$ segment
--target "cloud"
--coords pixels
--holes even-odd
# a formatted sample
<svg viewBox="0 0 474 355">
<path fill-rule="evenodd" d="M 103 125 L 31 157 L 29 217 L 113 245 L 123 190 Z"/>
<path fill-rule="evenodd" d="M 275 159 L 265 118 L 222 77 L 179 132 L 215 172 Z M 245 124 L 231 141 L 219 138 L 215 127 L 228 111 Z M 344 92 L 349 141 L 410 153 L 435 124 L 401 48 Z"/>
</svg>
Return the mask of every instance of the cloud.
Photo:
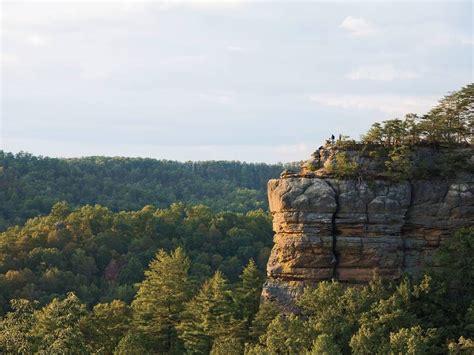
<svg viewBox="0 0 474 355">
<path fill-rule="evenodd" d="M 392 65 L 380 65 L 376 66 L 369 66 L 361 67 L 347 74 L 346 77 L 351 80 L 364 80 L 383 81 L 406 80 L 415 79 L 420 77 L 420 74 L 418 72 L 406 70 L 397 69 Z"/>
<path fill-rule="evenodd" d="M 375 27 L 362 18 L 356 18 L 348 15 L 338 27 L 349 31 L 351 35 L 356 36 L 364 36 L 372 34 L 376 32 Z"/>
<path fill-rule="evenodd" d="M 381 95 L 377 94 L 369 95 L 354 95 L 350 94 L 344 95 L 321 94 L 308 96 L 310 100 L 324 106 L 350 110 L 364 110 L 369 111 L 374 110 L 392 116 L 401 116 L 407 113 L 418 113 L 422 114 L 426 112 L 435 105 L 440 96 L 416 96 L 394 95 Z"/>
</svg>

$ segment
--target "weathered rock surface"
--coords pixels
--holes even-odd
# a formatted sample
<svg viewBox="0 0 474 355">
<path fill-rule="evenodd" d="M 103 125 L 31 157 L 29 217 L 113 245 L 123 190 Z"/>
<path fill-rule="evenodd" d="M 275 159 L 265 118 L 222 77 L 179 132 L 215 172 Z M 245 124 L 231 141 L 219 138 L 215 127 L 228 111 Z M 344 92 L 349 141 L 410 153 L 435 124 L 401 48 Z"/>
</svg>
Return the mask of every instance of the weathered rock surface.
<svg viewBox="0 0 474 355">
<path fill-rule="evenodd" d="M 346 180 L 329 178 L 305 177 L 305 175 L 288 174 L 279 179 L 269 180 L 268 193 L 270 209 L 273 216 L 274 245 L 267 267 L 267 281 L 264 288 L 263 297 L 291 307 L 292 302 L 303 286 L 334 278 L 341 281 L 354 284 L 368 282 L 376 271 L 384 278 L 397 279 L 405 272 L 417 276 L 444 239 L 449 237 L 456 229 L 474 224 L 474 184 L 472 175 L 464 173 L 450 180 L 428 180 L 395 182 L 381 179 L 366 181 L 362 179 Z"/>
</svg>

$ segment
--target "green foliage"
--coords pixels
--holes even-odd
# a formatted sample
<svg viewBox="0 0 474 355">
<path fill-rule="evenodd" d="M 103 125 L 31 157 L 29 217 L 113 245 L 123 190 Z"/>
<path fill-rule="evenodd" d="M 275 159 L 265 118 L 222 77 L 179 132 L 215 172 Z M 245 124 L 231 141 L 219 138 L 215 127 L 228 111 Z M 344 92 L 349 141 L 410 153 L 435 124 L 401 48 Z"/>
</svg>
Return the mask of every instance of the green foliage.
<svg viewBox="0 0 474 355">
<path fill-rule="evenodd" d="M 342 351 L 330 335 L 326 334 L 319 334 L 313 342 L 311 350 L 308 354 L 315 355 L 341 355 Z"/>
<path fill-rule="evenodd" d="M 199 354 L 206 354 L 210 352 L 216 340 L 223 341 L 228 338 L 233 338 L 235 335 L 240 333 L 241 324 L 233 317 L 233 304 L 230 290 L 228 289 L 227 282 L 223 275 L 218 270 L 212 278 L 205 282 L 196 296 L 189 302 L 185 306 L 181 321 L 177 328 L 179 336 L 188 352 Z"/>
<path fill-rule="evenodd" d="M 40 354 L 53 354 L 82 353 L 86 353 L 86 340 L 84 334 L 80 331 L 79 322 L 86 314 L 86 308 L 73 293 L 68 293 L 67 297 L 63 300 L 55 298 L 52 302 L 35 313 L 36 322 L 31 332 L 37 338 L 42 340 L 38 344 L 37 352 Z"/>
<path fill-rule="evenodd" d="M 0 231 L 17 224 L 22 224 L 29 218 L 48 213 L 56 202 L 65 201 L 74 207 L 90 204 L 99 204 L 107 207 L 114 211 L 129 210 L 137 210 L 150 203 L 163 209 L 176 202 L 182 202 L 188 204 L 206 204 L 215 212 L 227 210 L 237 212 L 245 212 L 261 208 L 267 209 L 266 184 L 269 179 L 277 177 L 284 167 L 283 165 L 273 165 L 219 161 L 182 163 L 173 161 L 135 158 L 110 157 L 92 157 L 76 159 L 60 159 L 34 156 L 27 153 L 19 153 L 15 155 L 0 150 Z"/>
<path fill-rule="evenodd" d="M 413 163 L 411 157 L 411 149 L 407 146 L 402 146 L 396 147 L 388 154 L 388 160 L 385 161 L 385 166 L 389 176 L 391 179 L 396 180 L 409 179 L 412 175 L 412 167 Z"/>
<path fill-rule="evenodd" d="M 374 275 L 374 278 L 368 286 L 361 289 L 347 288 L 335 281 L 329 282 L 324 281 L 318 284 L 317 288 L 306 288 L 303 294 L 297 303 L 304 310 L 304 314 L 310 316 L 308 324 L 317 334 L 330 334 L 332 339 L 335 341 L 339 348 L 346 352 L 349 351 L 349 342 L 352 336 L 359 326 L 360 318 L 364 312 L 367 312 L 372 304 L 376 301 L 383 298 L 387 293 L 382 284 L 380 278 Z"/>
<path fill-rule="evenodd" d="M 453 149 L 467 147 L 472 143 L 472 135 L 474 131 L 474 84 L 470 84 L 456 92 L 451 93 L 439 101 L 438 105 L 425 115 L 421 117 L 415 114 L 407 114 L 404 119 L 393 119 L 374 123 L 359 142 L 341 136 L 333 146 L 337 151 L 335 158 L 326 160 L 324 167 L 327 173 L 332 174 L 338 178 L 353 177 L 366 175 L 370 178 L 373 172 L 364 170 L 350 157 L 351 153 L 359 154 L 362 158 L 367 157 L 372 159 L 376 165 L 382 163 L 383 176 L 395 180 L 415 178 L 451 177 L 460 171 L 474 172 L 469 160 L 471 154 Z M 423 150 L 429 148 L 430 154 L 426 154 Z"/>
<path fill-rule="evenodd" d="M 261 210 L 253 211 L 244 214 L 229 212 L 214 213 L 210 208 L 201 205 L 188 207 L 181 204 L 173 204 L 169 209 L 157 209 L 149 205 L 138 211 L 115 213 L 101 206 L 86 206 L 70 211 L 65 204 L 55 206 L 50 215 L 29 220 L 23 227 L 12 228 L 0 234 L 0 302 L 3 309 L 8 310 L 8 300 L 17 298 L 34 299 L 44 305 L 56 297 L 65 295 L 72 290 L 85 304 L 107 303 L 117 298 L 130 303 L 136 291 L 134 284 L 142 281 L 144 268 L 153 258 L 159 249 L 171 251 L 180 246 L 187 254 L 192 264 L 189 277 L 194 284 L 198 284 L 220 269 L 232 283 L 236 283 L 242 270 L 250 259 L 256 260 L 259 272 L 263 272 L 272 244 L 271 222 L 269 215 Z M 251 293 L 256 284 L 251 278 L 257 275 L 249 269 L 250 278 L 242 293 Z"/>
<path fill-rule="evenodd" d="M 95 305 L 90 313 L 86 317 L 82 319 L 81 325 L 81 329 L 88 341 L 88 350 L 92 353 L 105 353 L 109 354 L 113 353 L 121 339 L 125 336 L 129 328 L 132 314 L 130 307 L 125 302 L 118 300 L 114 300 L 110 303 L 102 303 Z"/>
<path fill-rule="evenodd" d="M 266 348 L 269 353 L 274 354 L 300 354 L 310 349 L 314 335 L 312 329 L 306 326 L 305 322 L 297 316 L 292 314 L 288 315 L 284 315 L 280 314 L 270 323 L 265 334 L 260 337 L 260 341 Z"/>
<path fill-rule="evenodd" d="M 436 333 L 434 329 L 425 330 L 418 325 L 410 328 L 402 328 L 395 332 L 390 333 L 390 354 L 408 354 L 406 355 L 428 354 L 433 353 L 432 344 L 436 336 Z"/>
<path fill-rule="evenodd" d="M 168 354 L 194 353 L 199 354 L 324 354 L 331 355 L 352 353 L 357 354 L 471 354 L 473 349 L 474 322 L 473 229 L 467 228 L 446 239 L 436 257 L 432 272 L 416 282 L 404 278 L 396 284 L 383 282 L 376 274 L 368 285 L 352 287 L 335 282 L 321 282 L 314 288 L 306 288 L 298 300 L 300 315 L 283 313 L 270 302 L 265 302 L 258 307 L 255 302 L 262 283 L 255 262 L 249 261 L 235 285 L 230 285 L 219 270 L 197 290 L 187 272 L 192 263 L 179 247 L 173 252 L 159 251 L 149 265 L 131 307 L 122 301 L 98 304 L 89 311 L 72 292 L 61 298 L 55 298 L 41 309 L 37 309 L 37 302 L 13 299 L 11 309 L 0 321 L 0 353 L 34 353 L 149 354 L 153 353 Z M 186 217 L 213 220 L 213 214 L 202 208 L 196 208 Z M 156 211 L 147 207 L 140 221 L 148 226 L 156 224 L 151 217 Z M 102 218 L 95 218 L 93 229 L 107 227 L 107 213 L 102 213 Z M 165 215 L 179 215 L 179 209 Z"/>
<path fill-rule="evenodd" d="M 214 342 L 210 354 L 213 355 L 241 355 L 244 351 L 244 347 L 241 340 L 237 337 L 225 337 L 217 338 Z"/>
<path fill-rule="evenodd" d="M 352 177 L 356 176 L 359 172 L 359 164 L 351 159 L 346 152 L 337 152 L 335 158 L 334 162 L 327 161 L 329 164 L 324 165 L 328 173 L 334 174 L 334 176 L 339 178 Z"/>
<path fill-rule="evenodd" d="M 167 254 L 164 250 L 160 250 L 145 272 L 145 279 L 140 285 L 136 296 L 132 304 L 134 328 L 144 335 L 152 346 L 152 350 L 156 351 L 158 350 L 171 352 L 178 348 L 176 327 L 179 321 L 179 315 L 183 311 L 184 303 L 190 298 L 190 284 L 188 274 L 188 270 L 190 266 L 190 261 L 184 254 L 183 249 L 179 248 L 170 254 Z"/>
<path fill-rule="evenodd" d="M 362 139 L 363 142 L 370 145 L 382 145 L 390 147 L 397 146 L 411 146 L 419 144 L 445 145 L 450 146 L 458 144 L 464 144 L 472 142 L 474 106 L 474 84 L 470 84 L 457 91 L 449 94 L 439 101 L 438 105 L 436 106 L 424 116 L 419 117 L 415 114 L 407 114 L 404 120 L 397 119 L 387 120 L 380 123 L 374 123 Z"/>
<path fill-rule="evenodd" d="M 253 317 L 257 314 L 259 307 L 261 292 L 262 278 L 257 266 L 253 260 L 250 260 L 240 276 L 241 282 L 235 291 L 235 301 L 237 306 L 238 318 L 246 320 L 246 326 L 250 327 L 253 321 Z"/>
<path fill-rule="evenodd" d="M 8 313 L 0 322 L 0 353 L 30 354 L 33 349 L 34 338 L 31 332 L 31 330 L 35 322 L 34 314 L 35 308 L 35 302 L 19 299 L 17 300 L 12 300 L 11 303 L 12 312 Z"/>
<path fill-rule="evenodd" d="M 463 308 L 469 307 L 474 290 L 474 227 L 459 229 L 454 235 L 442 244 L 437 255 L 438 278 L 448 281 L 449 289 L 456 293 L 457 302 L 461 304 Z"/>
<path fill-rule="evenodd" d="M 279 308 L 269 301 L 267 301 L 260 304 L 258 311 L 255 316 L 253 320 L 252 324 L 249 330 L 249 337 L 252 342 L 256 342 L 265 332 L 268 326 L 276 317 L 279 313 Z"/>
</svg>

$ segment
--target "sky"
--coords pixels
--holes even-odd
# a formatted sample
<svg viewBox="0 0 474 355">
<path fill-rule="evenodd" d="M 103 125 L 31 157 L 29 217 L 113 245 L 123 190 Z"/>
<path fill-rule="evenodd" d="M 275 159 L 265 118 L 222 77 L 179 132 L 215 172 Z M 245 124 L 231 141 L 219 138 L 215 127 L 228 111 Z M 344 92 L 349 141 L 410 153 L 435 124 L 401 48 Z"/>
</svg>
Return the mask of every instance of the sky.
<svg viewBox="0 0 474 355">
<path fill-rule="evenodd" d="M 274 163 L 304 160 L 332 134 L 345 134 L 357 139 L 376 121 L 400 117 L 409 112 L 424 114 L 444 95 L 473 81 L 473 6 L 471 1 L 396 1 L 247 2 L 115 1 L 94 2 L 85 0 L 81 2 L 62 1 L 2 2 L 0 31 L 0 149 L 12 152 L 26 151 L 36 155 L 59 157 L 74 157 L 94 155 L 147 157 L 176 160 L 233 160 Z"/>
</svg>

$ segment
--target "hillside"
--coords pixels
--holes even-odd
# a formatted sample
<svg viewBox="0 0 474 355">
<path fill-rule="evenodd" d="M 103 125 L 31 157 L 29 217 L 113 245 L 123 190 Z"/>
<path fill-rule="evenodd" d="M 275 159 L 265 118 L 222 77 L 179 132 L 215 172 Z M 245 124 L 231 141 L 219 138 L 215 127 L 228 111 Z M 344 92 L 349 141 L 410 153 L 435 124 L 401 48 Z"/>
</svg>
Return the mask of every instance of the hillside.
<svg viewBox="0 0 474 355">
<path fill-rule="evenodd" d="M 29 218 L 42 214 L 47 214 L 56 202 L 65 201 L 72 206 L 82 206 L 88 204 L 99 204 L 116 211 L 141 209 L 144 205 L 153 205 L 157 207 L 167 207 L 174 202 L 181 202 L 191 204 L 205 204 L 215 211 L 224 211 L 245 212 L 260 208 L 267 209 L 268 204 L 265 192 L 266 183 L 270 178 L 277 177 L 283 167 L 282 165 L 252 164 L 237 162 L 218 161 L 181 163 L 174 161 L 134 158 L 91 157 L 72 159 L 60 159 L 34 156 L 26 153 L 13 154 L 0 151 L 0 231 L 10 226 L 23 223 Z"/>
</svg>

